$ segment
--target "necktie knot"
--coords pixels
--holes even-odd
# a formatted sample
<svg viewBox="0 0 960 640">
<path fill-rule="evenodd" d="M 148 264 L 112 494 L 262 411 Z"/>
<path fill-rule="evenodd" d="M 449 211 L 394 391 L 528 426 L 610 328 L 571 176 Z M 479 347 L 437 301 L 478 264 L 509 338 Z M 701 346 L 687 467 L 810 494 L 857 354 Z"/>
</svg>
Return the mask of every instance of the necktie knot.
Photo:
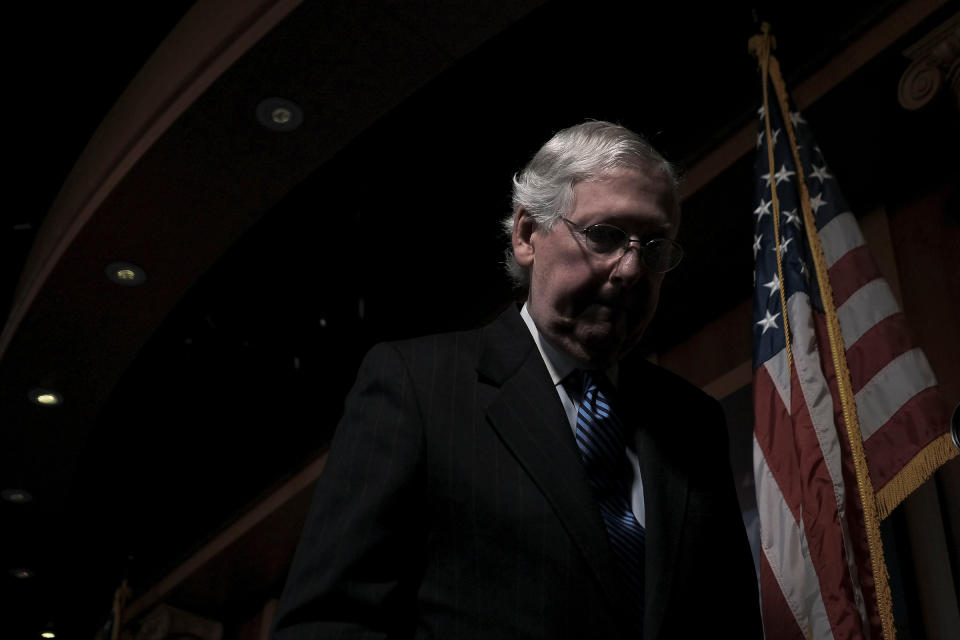
<svg viewBox="0 0 960 640">
<path fill-rule="evenodd" d="M 588 390 L 603 388 L 605 392 L 609 393 L 609 384 L 605 375 L 601 373 L 591 370 L 586 369 L 577 371 L 580 377 L 582 391 L 585 395 Z"/>
<path fill-rule="evenodd" d="M 587 370 L 580 371 L 581 381 L 580 410 L 578 412 L 578 433 L 582 427 L 591 432 L 595 432 L 605 440 L 618 443 L 621 447 L 625 445 L 623 425 L 614 412 L 612 386 L 603 374 Z M 616 458 L 623 457 L 617 453 Z M 580 425 L 582 417 L 584 425 Z"/>
</svg>

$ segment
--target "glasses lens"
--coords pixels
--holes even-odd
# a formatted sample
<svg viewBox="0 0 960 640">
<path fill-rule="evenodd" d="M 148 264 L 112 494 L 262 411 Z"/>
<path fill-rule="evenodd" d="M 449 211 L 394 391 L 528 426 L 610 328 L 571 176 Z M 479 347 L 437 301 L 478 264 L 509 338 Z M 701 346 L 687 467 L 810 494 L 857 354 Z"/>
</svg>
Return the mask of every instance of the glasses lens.
<svg viewBox="0 0 960 640">
<path fill-rule="evenodd" d="M 650 241 L 643 246 L 643 260 L 645 265 L 651 270 L 659 273 L 663 273 L 669 271 L 678 266 L 683 256 L 683 251 L 679 244 L 669 239 L 663 238 L 658 238 Z"/>
<path fill-rule="evenodd" d="M 583 231 L 590 250 L 602 254 L 607 254 L 615 251 L 623 246 L 627 236 L 624 231 L 614 226 L 602 224 L 590 226 Z"/>
</svg>

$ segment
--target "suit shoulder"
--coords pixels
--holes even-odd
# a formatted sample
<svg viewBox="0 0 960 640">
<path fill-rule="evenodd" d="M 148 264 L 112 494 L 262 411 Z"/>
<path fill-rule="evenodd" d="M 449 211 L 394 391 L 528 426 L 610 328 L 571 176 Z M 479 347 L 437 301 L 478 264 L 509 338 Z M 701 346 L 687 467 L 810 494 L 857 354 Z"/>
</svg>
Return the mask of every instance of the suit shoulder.
<svg viewBox="0 0 960 640">
<path fill-rule="evenodd" d="M 482 328 L 438 333 L 403 339 L 378 343 L 372 346 L 368 352 L 368 358 L 387 352 L 391 353 L 393 357 L 398 357 L 413 374 L 427 367 L 433 369 L 465 364 L 469 361 L 475 363 L 481 337 Z"/>
</svg>

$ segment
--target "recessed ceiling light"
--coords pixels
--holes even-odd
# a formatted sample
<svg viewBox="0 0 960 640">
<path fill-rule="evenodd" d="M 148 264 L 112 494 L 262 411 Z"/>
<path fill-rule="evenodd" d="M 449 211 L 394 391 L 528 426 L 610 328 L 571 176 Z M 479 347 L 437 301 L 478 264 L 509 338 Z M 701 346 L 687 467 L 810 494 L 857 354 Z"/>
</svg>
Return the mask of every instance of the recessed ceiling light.
<svg viewBox="0 0 960 640">
<path fill-rule="evenodd" d="M 47 389 L 35 388 L 30 391 L 28 395 L 29 399 L 34 403 L 43 406 L 56 406 L 62 404 L 63 400 L 62 396 L 58 393 Z"/>
<path fill-rule="evenodd" d="M 146 275 L 144 270 L 140 267 L 134 264 L 127 262 L 113 262 L 106 266 L 105 272 L 108 278 L 113 282 L 122 286 L 137 286 L 143 284 L 146 280 Z"/>
<path fill-rule="evenodd" d="M 271 131 L 282 132 L 292 131 L 300 126 L 303 121 L 303 111 L 298 105 L 291 101 L 280 97 L 272 97 L 262 100 L 256 107 L 256 117 L 260 124 Z"/>
<path fill-rule="evenodd" d="M 54 632 L 50 631 L 45 631 L 40 634 L 42 638 L 49 639 L 47 640 L 52 639 L 56 637 Z"/>
<path fill-rule="evenodd" d="M 14 503 L 26 503 L 32 501 L 32 495 L 27 491 L 20 489 L 7 489 L 0 492 L 0 497 L 9 502 Z"/>
<path fill-rule="evenodd" d="M 10 570 L 10 575 L 16 578 L 21 579 L 27 579 L 33 577 L 34 573 L 30 569 L 24 568 L 15 568 Z"/>
</svg>

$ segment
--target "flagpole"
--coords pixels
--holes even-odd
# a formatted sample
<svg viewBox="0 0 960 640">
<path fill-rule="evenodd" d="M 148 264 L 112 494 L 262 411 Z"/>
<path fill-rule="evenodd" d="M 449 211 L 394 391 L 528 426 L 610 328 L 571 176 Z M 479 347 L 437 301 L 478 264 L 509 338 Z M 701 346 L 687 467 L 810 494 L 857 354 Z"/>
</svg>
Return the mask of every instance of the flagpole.
<svg viewBox="0 0 960 640">
<path fill-rule="evenodd" d="M 824 308 L 829 339 L 848 441 L 854 466 L 863 513 L 882 635 L 885 640 L 894 640 L 896 633 L 892 611 L 892 599 L 879 529 L 880 519 L 877 511 L 876 498 L 869 475 L 846 355 L 822 247 L 816 227 L 793 127 L 789 117 L 784 117 L 784 124 L 796 166 L 798 189 L 806 234 L 809 242 Z M 775 44 L 768 23 L 764 22 L 761 27 L 762 35 L 751 37 L 748 47 L 759 60 L 762 72 L 764 107 L 769 112 L 767 77 L 772 81 L 781 113 L 790 114 L 786 90 L 776 57 L 771 54 Z M 779 221 L 776 188 L 771 189 L 774 205 L 774 225 L 778 250 L 777 254 L 781 299 L 785 297 L 779 246 Z M 784 330 L 789 363 L 790 348 L 785 302 L 784 307 Z M 772 144 L 768 144 L 771 177 L 774 173 Z M 770 117 L 766 119 L 767 136 L 770 141 Z"/>
<path fill-rule="evenodd" d="M 113 618 L 114 622 L 112 626 L 110 640 L 118 640 L 120 635 L 120 629 L 122 622 L 122 614 L 128 600 L 132 592 L 125 577 L 122 583 L 115 591 L 113 605 Z"/>
<path fill-rule="evenodd" d="M 779 290 L 781 305 L 783 325 L 783 330 L 785 338 L 788 369 L 793 365 L 789 326 L 785 292 L 781 250 L 779 221 L 780 217 L 779 199 L 775 187 L 771 191 L 773 212 L 775 247 L 775 254 L 780 285 Z M 762 27 L 763 35 L 752 38 L 750 42 L 751 48 L 756 44 L 762 51 L 756 54 L 760 62 L 761 68 L 763 92 L 763 108 L 769 112 L 769 104 L 767 84 L 771 47 L 775 47 L 775 41 L 769 34 L 769 23 L 763 22 Z M 776 170 L 774 158 L 773 143 L 767 145 L 768 153 L 769 175 L 773 176 Z M 770 119 L 765 117 L 766 136 L 768 141 L 773 140 Z"/>
</svg>

